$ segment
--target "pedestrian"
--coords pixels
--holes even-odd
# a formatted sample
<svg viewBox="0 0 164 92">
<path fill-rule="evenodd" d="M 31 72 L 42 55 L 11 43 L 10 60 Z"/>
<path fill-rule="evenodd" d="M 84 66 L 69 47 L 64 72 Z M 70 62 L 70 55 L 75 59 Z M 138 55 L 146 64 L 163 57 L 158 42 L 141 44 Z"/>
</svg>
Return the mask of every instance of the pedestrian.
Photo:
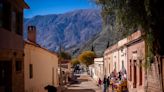
<svg viewBox="0 0 164 92">
<path fill-rule="evenodd" d="M 107 90 L 107 92 L 109 92 L 108 89 L 109 91 L 110 80 L 109 75 L 106 82 Z"/>
<path fill-rule="evenodd" d="M 98 86 L 101 87 L 101 83 L 102 83 L 101 79 L 99 78 L 98 82 Z"/>
<path fill-rule="evenodd" d="M 103 92 L 106 92 L 107 84 L 107 80 L 105 76 L 104 75 L 103 85 L 104 89 L 103 87 Z"/>
<path fill-rule="evenodd" d="M 121 82 L 122 76 L 121 71 L 120 73 L 119 71 L 118 76 L 118 77 Z"/>
</svg>

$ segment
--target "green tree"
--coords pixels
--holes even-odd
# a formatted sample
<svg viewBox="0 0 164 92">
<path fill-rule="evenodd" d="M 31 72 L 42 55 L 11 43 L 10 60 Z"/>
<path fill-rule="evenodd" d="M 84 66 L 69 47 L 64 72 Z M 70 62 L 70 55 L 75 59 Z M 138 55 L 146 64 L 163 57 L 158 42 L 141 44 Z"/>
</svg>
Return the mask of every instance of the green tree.
<svg viewBox="0 0 164 92">
<path fill-rule="evenodd" d="M 88 67 L 90 65 L 94 63 L 94 59 L 96 56 L 96 54 L 94 52 L 90 51 L 85 51 L 81 53 L 78 58 L 80 62 L 84 64 Z"/>
<path fill-rule="evenodd" d="M 71 64 L 74 66 L 81 63 L 80 62 L 77 58 L 75 58 L 71 60 Z"/>
<path fill-rule="evenodd" d="M 71 55 L 68 53 L 63 51 L 59 53 L 59 55 L 60 59 L 65 60 L 70 60 L 71 59 Z"/>
<path fill-rule="evenodd" d="M 145 39 L 146 47 L 146 56 L 145 61 L 146 59 L 145 65 L 147 70 L 150 67 L 154 61 L 154 57 L 155 55 L 158 61 L 159 62 L 157 62 L 159 66 L 157 66 L 160 73 L 159 74 L 161 77 L 162 79 L 162 70 L 160 62 L 162 62 L 161 57 L 162 56 L 164 55 L 164 44 L 163 40 L 164 38 L 163 34 L 164 18 L 164 2 L 161 0 L 95 0 L 96 4 L 98 4 L 102 9 L 102 15 L 104 23 L 104 26 L 107 26 L 107 16 L 111 15 L 109 14 L 114 14 L 116 18 L 115 23 L 116 30 L 117 29 L 122 30 L 128 32 L 129 29 L 134 28 L 132 29 L 136 29 L 140 28 L 143 34 L 143 38 Z M 122 29 L 125 28 L 125 30 Z"/>
<path fill-rule="evenodd" d="M 164 17 L 164 9 L 163 2 L 160 1 L 162 0 L 96 0 L 96 4 L 100 5 L 102 9 L 102 16 L 104 21 L 105 26 L 107 26 L 107 16 L 114 13 L 116 17 L 116 27 L 120 30 L 122 26 L 127 29 L 122 31 L 127 31 L 131 28 L 137 29 L 138 27 L 142 28 L 143 33 L 145 34 L 144 37 L 146 41 L 147 45 L 147 56 L 151 62 L 154 57 L 154 55 L 164 55 L 164 44 L 162 40 L 163 38 L 164 40 L 164 36 L 162 36 L 163 32 L 164 20 L 163 15 Z"/>
</svg>

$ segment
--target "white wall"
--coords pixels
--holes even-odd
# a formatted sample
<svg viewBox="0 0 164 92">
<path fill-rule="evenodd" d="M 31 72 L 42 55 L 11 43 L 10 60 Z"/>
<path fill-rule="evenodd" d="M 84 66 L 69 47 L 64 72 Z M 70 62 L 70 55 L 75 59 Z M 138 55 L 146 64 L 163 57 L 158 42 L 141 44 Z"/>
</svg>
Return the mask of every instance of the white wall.
<svg viewBox="0 0 164 92">
<path fill-rule="evenodd" d="M 119 63 L 118 57 L 119 55 L 118 56 L 118 51 L 117 49 L 114 53 L 113 51 L 113 71 L 115 68 L 115 62 L 116 64 L 116 72 L 120 71 L 119 70 L 119 65 L 118 67 Z"/>
<path fill-rule="evenodd" d="M 127 72 L 127 47 L 122 47 L 124 48 L 119 49 L 119 71 L 122 70 L 122 62 L 123 60 L 124 67 L 126 70 Z"/>
<path fill-rule="evenodd" d="M 103 68 L 103 58 L 95 58 L 94 61 L 95 74 L 94 78 L 97 82 L 99 78 L 103 79 L 104 75 Z"/>
</svg>

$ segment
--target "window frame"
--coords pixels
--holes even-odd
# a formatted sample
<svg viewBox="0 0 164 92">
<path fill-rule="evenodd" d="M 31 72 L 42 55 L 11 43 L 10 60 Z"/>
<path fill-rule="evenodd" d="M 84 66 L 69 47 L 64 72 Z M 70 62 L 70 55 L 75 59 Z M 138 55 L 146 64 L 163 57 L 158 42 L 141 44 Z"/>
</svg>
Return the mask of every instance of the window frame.
<svg viewBox="0 0 164 92">
<path fill-rule="evenodd" d="M 15 71 L 17 72 L 21 72 L 23 68 L 22 67 L 22 61 L 20 60 L 16 60 L 15 63 Z"/>
</svg>

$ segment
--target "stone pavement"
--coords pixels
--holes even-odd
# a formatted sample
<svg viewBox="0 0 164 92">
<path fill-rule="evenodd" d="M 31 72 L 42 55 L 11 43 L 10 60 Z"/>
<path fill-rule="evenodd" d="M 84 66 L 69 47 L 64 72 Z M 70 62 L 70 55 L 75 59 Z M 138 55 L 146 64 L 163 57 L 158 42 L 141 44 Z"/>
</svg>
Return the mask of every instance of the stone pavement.
<svg viewBox="0 0 164 92">
<path fill-rule="evenodd" d="M 102 89 L 96 85 L 96 83 L 85 73 L 83 74 L 79 74 L 80 77 L 78 79 L 78 83 L 69 85 L 61 92 L 102 92 Z"/>
</svg>

